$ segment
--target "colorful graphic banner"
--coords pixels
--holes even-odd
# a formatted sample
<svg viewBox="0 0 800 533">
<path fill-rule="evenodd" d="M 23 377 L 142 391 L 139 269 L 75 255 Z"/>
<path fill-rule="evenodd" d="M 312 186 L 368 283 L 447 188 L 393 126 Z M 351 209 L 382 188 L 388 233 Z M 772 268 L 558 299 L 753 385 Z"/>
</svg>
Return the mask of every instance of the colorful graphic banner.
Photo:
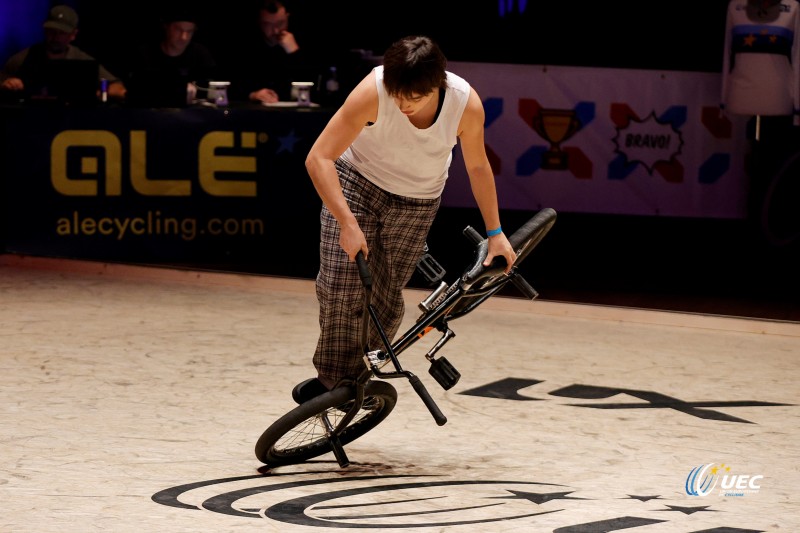
<svg viewBox="0 0 800 533">
<path fill-rule="evenodd" d="M 483 100 L 486 112 L 485 144 L 496 175 L 501 208 L 532 210 L 549 207 L 566 212 L 717 218 L 745 218 L 748 186 L 744 160 L 748 145 L 745 130 L 748 117 L 722 114 L 719 110 L 721 75 L 710 73 L 450 62 L 448 69 L 468 79 Z M 474 206 L 461 154 L 457 148 L 442 205 L 454 207 Z"/>
</svg>

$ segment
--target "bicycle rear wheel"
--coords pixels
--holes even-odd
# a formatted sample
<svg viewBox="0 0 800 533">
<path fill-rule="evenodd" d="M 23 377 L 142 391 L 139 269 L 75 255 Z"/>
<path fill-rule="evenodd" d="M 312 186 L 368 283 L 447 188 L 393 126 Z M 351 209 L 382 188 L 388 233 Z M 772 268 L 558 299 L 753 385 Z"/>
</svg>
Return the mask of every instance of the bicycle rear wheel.
<svg viewBox="0 0 800 533">
<path fill-rule="evenodd" d="M 509 240 L 517 255 L 514 265 L 519 266 L 521 263 L 540 242 L 549 231 L 555 222 L 557 214 L 555 210 L 551 208 L 544 208 L 510 236 Z"/>
<path fill-rule="evenodd" d="M 348 403 L 354 399 L 355 393 L 353 387 L 340 387 L 323 394 L 296 407 L 281 417 L 266 429 L 256 443 L 255 454 L 260 461 L 271 466 L 289 465 L 299 463 L 332 451 L 329 439 L 326 435 L 326 421 L 334 428 L 349 410 Z M 383 381 L 369 381 L 366 385 L 364 401 L 360 410 L 338 437 L 342 446 L 360 437 L 375 427 L 388 416 L 396 404 L 397 392 L 393 386 Z"/>
</svg>

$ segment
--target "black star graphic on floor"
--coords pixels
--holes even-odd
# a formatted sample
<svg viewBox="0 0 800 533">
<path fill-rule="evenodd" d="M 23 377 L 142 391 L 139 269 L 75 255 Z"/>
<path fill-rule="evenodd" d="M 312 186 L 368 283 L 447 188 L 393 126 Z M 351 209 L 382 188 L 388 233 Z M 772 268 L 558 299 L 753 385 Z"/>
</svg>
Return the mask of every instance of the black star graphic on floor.
<svg viewBox="0 0 800 533">
<path fill-rule="evenodd" d="M 506 490 L 515 496 L 497 496 L 490 499 L 526 499 L 534 503 L 539 504 L 545 503 L 552 500 L 583 500 L 587 499 L 567 496 L 574 491 L 567 492 L 547 493 L 534 493 L 510 490 L 506 489 Z"/>
<path fill-rule="evenodd" d="M 657 499 L 661 499 L 661 496 L 657 495 L 652 496 L 634 495 L 628 495 L 628 497 L 622 499 L 636 499 L 643 502 L 646 502 L 650 500 Z"/>
<path fill-rule="evenodd" d="M 764 533 L 764 529 L 740 529 L 737 527 L 716 527 L 712 529 L 705 529 L 701 531 L 693 531 L 690 533 Z"/>
<path fill-rule="evenodd" d="M 660 511 L 678 511 L 688 515 L 698 512 L 717 512 L 713 510 L 709 510 L 710 506 L 686 507 L 667 505 L 668 509 L 660 509 Z"/>
</svg>

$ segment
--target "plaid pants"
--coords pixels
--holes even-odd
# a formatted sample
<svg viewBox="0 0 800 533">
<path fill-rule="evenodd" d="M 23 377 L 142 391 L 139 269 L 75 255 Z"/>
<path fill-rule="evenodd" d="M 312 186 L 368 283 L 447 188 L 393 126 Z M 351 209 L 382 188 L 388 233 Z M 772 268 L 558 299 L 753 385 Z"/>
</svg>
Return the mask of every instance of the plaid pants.
<svg viewBox="0 0 800 533">
<path fill-rule="evenodd" d="M 415 270 L 417 262 L 422 255 L 429 230 L 439 207 L 440 199 L 417 199 L 391 194 L 371 183 L 346 162 L 340 159 L 336 165 L 344 195 L 366 238 L 369 249 L 368 263 L 372 274 L 373 284 L 371 303 L 388 338 L 392 341 L 402 321 L 405 309 L 402 293 Z M 329 386 L 343 378 L 356 376 L 364 369 L 362 336 L 364 305 L 364 291 L 355 262 L 351 262 L 339 243 L 340 229 L 338 223 L 324 205 L 321 212 L 320 269 L 316 279 L 316 292 L 320 307 L 319 315 L 320 333 L 313 361 L 320 378 Z M 370 323 L 368 341 L 369 349 L 380 349 L 384 346 L 376 329 Z"/>
</svg>

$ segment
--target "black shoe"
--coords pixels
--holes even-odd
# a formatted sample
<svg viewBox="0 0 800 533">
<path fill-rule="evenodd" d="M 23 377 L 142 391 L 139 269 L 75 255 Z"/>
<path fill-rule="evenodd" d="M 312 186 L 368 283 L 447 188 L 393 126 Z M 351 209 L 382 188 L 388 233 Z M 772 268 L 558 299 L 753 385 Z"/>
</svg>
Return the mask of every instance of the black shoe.
<svg viewBox="0 0 800 533">
<path fill-rule="evenodd" d="M 304 403 L 328 391 L 328 390 L 318 378 L 310 378 L 300 383 L 293 388 L 292 393 L 292 398 L 299 404 Z"/>
</svg>

